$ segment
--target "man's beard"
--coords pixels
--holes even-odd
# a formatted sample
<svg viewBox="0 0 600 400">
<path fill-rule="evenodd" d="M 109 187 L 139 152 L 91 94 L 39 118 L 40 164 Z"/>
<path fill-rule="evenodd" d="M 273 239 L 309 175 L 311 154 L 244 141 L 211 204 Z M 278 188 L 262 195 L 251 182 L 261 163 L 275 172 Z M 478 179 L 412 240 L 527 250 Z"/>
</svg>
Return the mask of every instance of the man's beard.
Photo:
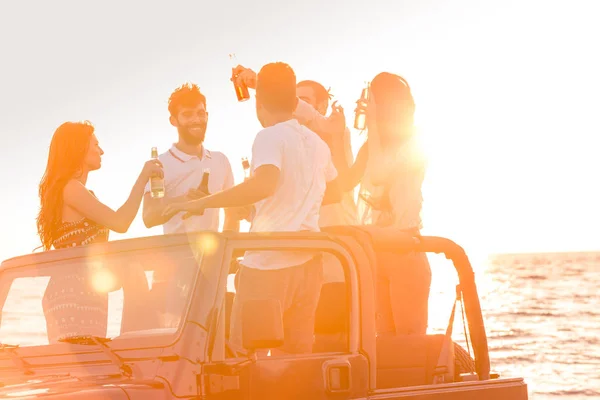
<svg viewBox="0 0 600 400">
<path fill-rule="evenodd" d="M 196 146 L 204 142 L 206 130 L 206 124 L 199 124 L 197 125 L 183 127 L 179 127 L 178 130 L 179 136 L 182 141 L 189 145 Z M 193 127 L 201 129 L 201 132 L 191 133 L 189 129 Z"/>
</svg>

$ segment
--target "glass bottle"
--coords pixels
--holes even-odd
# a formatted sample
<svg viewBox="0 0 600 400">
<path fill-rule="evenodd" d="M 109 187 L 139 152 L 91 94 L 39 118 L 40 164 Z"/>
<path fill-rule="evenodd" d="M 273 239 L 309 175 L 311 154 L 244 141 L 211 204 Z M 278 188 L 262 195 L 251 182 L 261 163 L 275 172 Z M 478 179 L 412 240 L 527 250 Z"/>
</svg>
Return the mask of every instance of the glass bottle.
<svg viewBox="0 0 600 400">
<path fill-rule="evenodd" d="M 366 87 L 362 90 L 360 99 L 357 102 L 357 107 L 355 113 L 354 128 L 358 130 L 362 130 L 366 129 L 366 116 L 368 100 L 369 86 L 367 83 Z"/>
<path fill-rule="evenodd" d="M 231 78 L 233 82 L 234 88 L 238 102 L 246 101 L 250 99 L 250 96 L 248 88 L 245 83 L 237 81 L 238 76 L 235 72 L 235 68 L 238 64 L 235 54 L 229 54 L 230 59 L 232 64 L 232 76 Z"/>
<path fill-rule="evenodd" d="M 199 190 L 207 195 L 209 195 L 210 194 L 209 189 L 209 181 L 210 169 L 206 167 L 203 171 L 203 174 L 201 182 L 199 186 L 198 185 L 198 190 Z"/>
<path fill-rule="evenodd" d="M 150 181 L 151 197 L 154 198 L 163 198 L 165 194 L 164 178 L 158 176 L 150 177 Z M 156 147 L 151 147 L 151 158 L 157 160 L 158 160 L 158 152 Z"/>
</svg>

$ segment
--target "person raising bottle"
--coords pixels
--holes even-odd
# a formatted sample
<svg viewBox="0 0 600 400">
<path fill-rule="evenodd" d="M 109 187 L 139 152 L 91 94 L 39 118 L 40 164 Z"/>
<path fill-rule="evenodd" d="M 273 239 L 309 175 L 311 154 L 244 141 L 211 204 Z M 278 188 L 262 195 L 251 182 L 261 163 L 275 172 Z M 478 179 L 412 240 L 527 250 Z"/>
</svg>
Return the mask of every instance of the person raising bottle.
<svg viewBox="0 0 600 400">
<path fill-rule="evenodd" d="M 150 160 L 146 162 L 135 183 L 126 202 L 116 212 L 104 204 L 86 186 L 89 173 L 101 168 L 101 158 L 104 153 L 95 134 L 94 126 L 88 121 L 83 122 L 65 122 L 55 132 L 51 141 L 49 155 L 45 172 L 39 186 L 40 210 L 37 219 L 37 228 L 44 250 L 82 245 L 98 242 L 107 241 L 111 230 L 120 233 L 126 233 L 137 214 L 141 204 L 146 184 L 152 176 L 163 176 L 162 165 L 158 160 Z"/>
<path fill-rule="evenodd" d="M 296 96 L 298 99 L 296 106 L 293 112 L 293 116 L 298 122 L 307 127 L 314 132 L 325 141 L 328 142 L 333 135 L 342 135 L 346 127 L 345 116 L 340 108 L 332 104 L 332 112 L 329 117 L 326 117 L 305 100 L 301 99 Z M 248 88 L 256 89 L 257 76 L 256 72 L 241 65 L 239 65 L 233 68 L 231 80 L 238 86 L 242 86 Z"/>
<path fill-rule="evenodd" d="M 139 209 L 147 182 L 154 176 L 162 176 L 162 165 L 156 160 L 146 161 L 125 203 L 116 211 L 104 204 L 86 186 L 89 173 L 101 168 L 101 158 L 104 153 L 95 134 L 93 124 L 86 122 L 66 122 L 59 126 L 52 137 L 46 169 L 39 186 L 40 208 L 37 218 L 37 230 L 44 250 L 67 248 L 108 241 L 110 230 L 124 234 L 129 228 Z M 108 294 L 96 292 L 87 280 L 91 278 L 87 272 L 78 270 L 73 273 L 51 276 L 42 301 L 47 323 L 47 332 L 50 343 L 69 336 L 86 334 L 105 337 L 107 325 Z M 131 302 L 125 301 L 124 313 L 129 312 Z M 124 284 L 124 280 L 117 276 L 118 285 Z M 67 303 L 73 307 L 63 307 Z M 143 295 L 141 287 L 138 294 Z"/>
<path fill-rule="evenodd" d="M 354 166 L 338 171 L 342 179 L 337 182 L 342 190 L 349 190 L 360 184 L 358 207 L 360 224 L 399 228 L 418 236 L 422 227 L 421 212 L 423 199 L 422 188 L 427 166 L 427 162 L 419 143 L 418 136 L 414 123 L 415 103 L 408 83 L 400 76 L 383 71 L 373 79 L 367 91 L 367 100 L 361 96 L 356 114 L 366 116 L 367 140 L 359 150 Z M 383 252 L 378 255 L 377 289 L 378 333 L 415 334 L 426 334 L 428 319 L 428 302 L 431 280 L 431 272 L 428 260 L 424 253 L 415 253 L 404 255 Z"/>
<path fill-rule="evenodd" d="M 422 227 L 421 212 L 423 199 L 422 189 L 427 163 L 419 143 L 418 136 L 414 123 L 415 103 L 408 83 L 400 76 L 383 71 L 374 78 L 357 103 L 357 122 L 367 122 L 354 127 L 358 129 L 367 129 L 367 140 L 358 151 L 355 162 L 351 166 L 344 162 L 336 162 L 338 177 L 327 186 L 333 198 L 353 189 L 360 184 L 358 207 L 358 224 L 400 228 L 418 236 Z M 428 260 L 424 253 L 397 255 L 393 253 L 379 253 L 378 258 L 377 289 L 378 296 L 377 307 L 378 316 L 377 327 L 379 333 L 414 334 L 426 334 L 428 317 L 428 302 L 431 280 L 431 272 Z M 327 138 L 333 155 L 342 153 L 338 150 L 344 148 L 343 135 L 333 134 Z"/>
</svg>

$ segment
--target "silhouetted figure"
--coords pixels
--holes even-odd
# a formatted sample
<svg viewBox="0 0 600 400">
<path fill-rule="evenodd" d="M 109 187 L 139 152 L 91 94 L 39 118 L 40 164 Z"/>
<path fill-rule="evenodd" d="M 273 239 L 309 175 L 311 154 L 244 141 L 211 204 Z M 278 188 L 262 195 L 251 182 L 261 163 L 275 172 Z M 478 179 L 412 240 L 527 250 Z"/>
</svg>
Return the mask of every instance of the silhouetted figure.
<svg viewBox="0 0 600 400">
<path fill-rule="evenodd" d="M 360 187 L 359 206 L 361 223 L 397 227 L 419 235 L 422 228 L 421 212 L 423 199 L 421 190 L 426 170 L 426 160 L 420 147 L 414 125 L 415 104 L 408 83 L 398 75 L 384 72 L 377 75 L 370 84 L 367 118 L 368 139 L 366 143 L 368 154 L 367 168 Z M 378 256 L 378 333 L 395 332 L 399 334 L 425 334 L 427 329 L 429 292 L 431 281 L 431 271 L 425 252 L 402 255 L 381 252 Z"/>
</svg>

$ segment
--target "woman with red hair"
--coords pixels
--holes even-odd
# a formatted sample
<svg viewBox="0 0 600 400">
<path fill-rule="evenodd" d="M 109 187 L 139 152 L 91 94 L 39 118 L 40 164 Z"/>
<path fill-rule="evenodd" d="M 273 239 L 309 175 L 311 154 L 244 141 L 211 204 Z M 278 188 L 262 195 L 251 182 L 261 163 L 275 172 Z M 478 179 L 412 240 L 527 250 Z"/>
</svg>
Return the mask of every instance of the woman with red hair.
<svg viewBox="0 0 600 400">
<path fill-rule="evenodd" d="M 86 186 L 89 172 L 100 169 L 103 152 L 95 135 L 93 126 L 89 121 L 84 122 L 65 122 L 55 132 L 52 138 L 46 170 L 39 186 L 39 193 L 41 206 L 37 219 L 37 228 L 44 250 L 67 247 L 108 240 L 108 230 L 123 233 L 127 231 L 138 212 L 144 193 L 145 186 L 151 176 L 162 176 L 162 167 L 157 160 L 151 160 L 146 163 L 131 191 L 129 199 L 115 212 L 97 199 L 92 191 L 88 190 Z"/>
<path fill-rule="evenodd" d="M 47 166 L 39 187 L 39 193 L 41 206 L 37 219 L 37 228 L 44 250 L 57 249 L 108 241 L 109 230 L 123 233 L 127 231 L 138 212 L 148 180 L 153 176 L 162 176 L 162 167 L 158 161 L 152 160 L 146 162 L 125 203 L 116 212 L 104 204 L 86 187 L 89 172 L 101 168 L 101 157 L 104 153 L 94 133 L 93 124 L 86 122 L 65 122 L 55 132 L 51 141 Z M 43 307 L 47 322 L 47 332 L 50 343 L 70 336 L 91 335 L 102 337 L 106 336 L 108 299 L 107 291 L 101 293 L 94 289 L 89 274 L 78 270 L 59 276 L 54 276 L 50 279 L 43 300 Z"/>
</svg>

